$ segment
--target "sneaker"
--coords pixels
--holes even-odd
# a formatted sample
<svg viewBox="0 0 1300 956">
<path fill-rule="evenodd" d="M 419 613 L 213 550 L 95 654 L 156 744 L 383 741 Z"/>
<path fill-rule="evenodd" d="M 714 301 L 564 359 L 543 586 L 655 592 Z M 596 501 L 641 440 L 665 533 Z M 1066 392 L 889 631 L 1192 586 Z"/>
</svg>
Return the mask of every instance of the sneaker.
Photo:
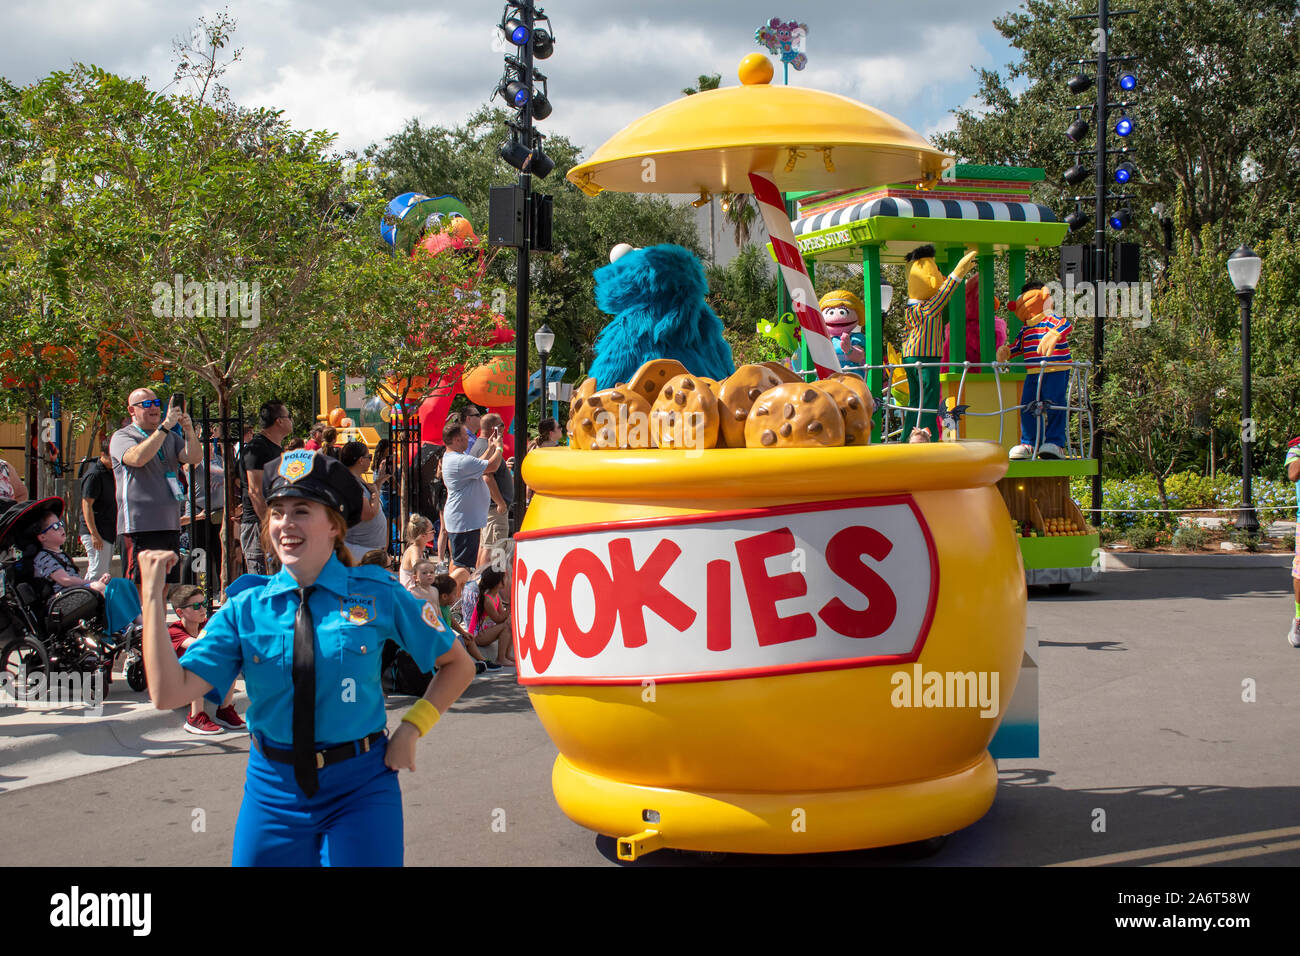
<svg viewBox="0 0 1300 956">
<path fill-rule="evenodd" d="M 1288 635 L 1288 640 L 1291 646 L 1300 648 L 1300 619 L 1294 620 Z"/>
<path fill-rule="evenodd" d="M 1039 460 L 1060 460 L 1066 457 L 1064 450 L 1054 443 L 1044 443 L 1040 448 L 1038 456 Z"/>
<path fill-rule="evenodd" d="M 1012 460 L 1027 460 L 1032 458 L 1033 452 L 1032 446 L 1025 444 L 1019 444 L 1010 450 L 1009 457 Z"/>
<path fill-rule="evenodd" d="M 502 666 L 503 665 L 495 661 L 489 660 L 484 662 L 488 670 L 496 670 L 501 669 Z"/>
<path fill-rule="evenodd" d="M 475 664 L 476 675 L 484 673 L 487 669 L 488 666 L 486 662 L 478 659 Z"/>
<path fill-rule="evenodd" d="M 229 706 L 218 708 L 213 719 L 215 723 L 229 730 L 241 731 L 246 729 L 246 724 L 238 714 L 233 704 Z"/>
<path fill-rule="evenodd" d="M 184 728 L 187 732 L 199 735 L 214 735 L 224 733 L 224 729 L 212 721 L 205 712 L 201 712 L 196 716 L 187 717 Z"/>
</svg>

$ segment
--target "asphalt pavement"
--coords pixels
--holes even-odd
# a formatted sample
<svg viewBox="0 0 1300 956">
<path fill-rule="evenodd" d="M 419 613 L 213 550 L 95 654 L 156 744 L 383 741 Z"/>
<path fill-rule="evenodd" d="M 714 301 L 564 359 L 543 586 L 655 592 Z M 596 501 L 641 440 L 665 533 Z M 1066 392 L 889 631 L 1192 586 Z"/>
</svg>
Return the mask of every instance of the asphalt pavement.
<svg viewBox="0 0 1300 956">
<path fill-rule="evenodd" d="M 1029 621 L 1040 638 L 1040 759 L 1001 761 L 998 797 L 987 815 L 930 855 L 891 849 L 802 857 L 743 857 L 659 851 L 634 866 L 791 865 L 1107 865 L 1294 866 L 1300 863 L 1300 753 L 1293 734 L 1300 721 L 1300 651 L 1286 644 L 1292 588 L 1285 568 L 1241 570 L 1146 570 L 1107 573 L 1061 597 L 1030 592 Z M 248 745 L 245 734 L 196 739 L 180 730 L 184 712 L 160 713 L 116 683 L 101 719 L 62 713 L 5 712 L 0 718 L 0 859 L 6 865 L 226 865 L 240 800 Z M 570 823 L 554 805 L 549 775 L 556 753 L 510 670 L 481 676 L 419 747 L 417 771 L 402 775 L 408 865 L 615 865 L 613 842 Z M 390 728 L 410 701 L 398 697 L 389 703 Z"/>
</svg>

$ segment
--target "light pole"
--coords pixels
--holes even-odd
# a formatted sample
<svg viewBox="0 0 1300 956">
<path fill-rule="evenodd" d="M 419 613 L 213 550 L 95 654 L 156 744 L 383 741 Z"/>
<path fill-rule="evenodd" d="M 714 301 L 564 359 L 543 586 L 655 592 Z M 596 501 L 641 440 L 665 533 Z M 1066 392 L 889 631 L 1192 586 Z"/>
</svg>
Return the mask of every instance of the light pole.
<svg viewBox="0 0 1300 956">
<path fill-rule="evenodd" d="M 1253 295 L 1261 273 L 1261 260 L 1244 244 L 1231 254 L 1227 261 L 1227 268 L 1240 304 L 1242 350 L 1242 459 L 1243 491 L 1242 506 L 1234 526 L 1251 534 L 1257 534 L 1260 527 L 1252 499 L 1251 447 L 1254 437 L 1254 425 L 1251 414 L 1250 369 L 1250 312 Z"/>
<path fill-rule="evenodd" d="M 539 353 L 541 372 L 541 395 L 539 405 L 539 422 L 546 418 L 546 408 L 548 396 L 547 367 L 547 360 L 554 343 L 555 335 L 546 323 L 535 333 L 535 344 Z"/>
</svg>

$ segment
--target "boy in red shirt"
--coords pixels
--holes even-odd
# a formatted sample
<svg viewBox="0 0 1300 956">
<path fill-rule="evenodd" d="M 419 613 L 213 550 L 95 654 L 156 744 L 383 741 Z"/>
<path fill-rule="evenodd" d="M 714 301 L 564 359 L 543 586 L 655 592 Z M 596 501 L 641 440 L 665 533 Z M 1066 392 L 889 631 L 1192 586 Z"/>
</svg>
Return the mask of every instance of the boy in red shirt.
<svg viewBox="0 0 1300 956">
<path fill-rule="evenodd" d="M 172 589 L 170 599 L 179 621 L 169 625 L 168 632 L 178 659 L 190 645 L 201 637 L 203 627 L 208 617 L 206 602 L 203 589 L 192 585 L 180 585 Z M 233 730 L 244 730 L 246 725 L 233 706 L 234 688 L 232 684 L 221 707 L 216 710 L 215 718 L 210 718 L 205 711 L 203 697 L 193 700 L 184 728 L 188 732 L 199 735 L 212 735 L 224 733 L 223 728 Z"/>
</svg>

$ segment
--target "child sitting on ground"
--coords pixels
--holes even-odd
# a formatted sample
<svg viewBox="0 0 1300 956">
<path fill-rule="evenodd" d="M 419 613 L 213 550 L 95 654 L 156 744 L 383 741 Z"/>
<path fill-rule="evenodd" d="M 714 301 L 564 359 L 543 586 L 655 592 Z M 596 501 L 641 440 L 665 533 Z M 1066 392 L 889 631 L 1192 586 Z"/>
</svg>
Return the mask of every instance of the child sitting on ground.
<svg viewBox="0 0 1300 956">
<path fill-rule="evenodd" d="M 479 650 L 463 627 L 453 617 L 451 611 L 460 590 L 459 583 L 448 575 L 438 574 L 436 565 L 427 558 L 415 563 L 414 578 L 407 590 L 416 597 L 437 606 L 441 618 L 454 632 L 460 635 L 476 665 L 476 673 L 483 673 L 488 666 Z"/>
<path fill-rule="evenodd" d="M 171 590 L 170 601 L 179 621 L 169 624 L 168 633 L 178 658 L 198 639 L 208 618 L 207 605 L 203 589 L 192 585 L 178 585 Z M 191 702 L 184 728 L 187 732 L 200 735 L 222 734 L 224 728 L 232 730 L 245 730 L 246 725 L 234 707 L 234 687 L 233 682 L 220 708 L 216 709 L 215 716 L 210 718 L 204 708 L 204 698 L 200 697 Z"/>
<path fill-rule="evenodd" d="M 502 599 L 508 579 L 505 573 L 493 567 L 488 567 L 481 572 L 477 581 L 472 580 L 465 586 L 461 604 L 468 631 L 476 645 L 482 648 L 497 642 L 496 660 L 487 662 L 489 670 L 505 666 L 514 666 L 511 638 L 509 612 Z"/>
<path fill-rule="evenodd" d="M 433 579 L 433 587 L 437 590 L 439 615 L 445 625 L 458 635 L 475 661 L 476 673 L 483 673 L 489 666 L 473 639 L 453 613 L 453 609 L 460 595 L 461 587 L 460 583 L 448 574 L 436 574 Z"/>
<path fill-rule="evenodd" d="M 134 586 L 129 580 L 112 578 L 111 573 L 105 573 L 94 581 L 86 581 L 78 575 L 76 565 L 62 549 L 66 539 L 66 528 L 59 514 L 53 509 L 44 509 L 35 522 L 36 539 L 42 549 L 33 557 L 32 574 L 49 580 L 56 595 L 66 588 L 89 588 L 104 597 L 108 634 L 114 638 L 127 628 L 140 622 L 141 604 Z"/>
<path fill-rule="evenodd" d="M 414 579 L 414 570 L 418 563 L 425 559 L 427 549 L 434 537 L 433 523 L 421 514 L 412 514 L 407 523 L 405 538 L 408 546 L 403 551 L 399 568 L 399 580 L 403 587 L 410 589 Z"/>
</svg>

